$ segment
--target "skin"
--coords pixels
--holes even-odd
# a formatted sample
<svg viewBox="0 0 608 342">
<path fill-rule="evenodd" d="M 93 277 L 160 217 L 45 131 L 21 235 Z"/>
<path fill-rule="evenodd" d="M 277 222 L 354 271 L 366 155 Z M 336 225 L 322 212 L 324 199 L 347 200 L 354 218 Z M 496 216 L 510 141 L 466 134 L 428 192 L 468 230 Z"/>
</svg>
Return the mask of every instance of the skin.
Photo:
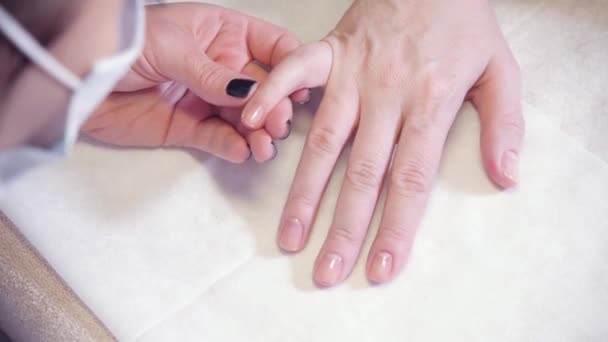
<svg viewBox="0 0 608 342">
<path fill-rule="evenodd" d="M 287 96 L 278 103 L 269 114 L 270 119 L 264 126 L 251 130 L 240 124 L 241 109 L 249 98 L 238 99 L 227 95 L 225 89 L 231 80 L 239 78 L 261 81 L 266 79 L 267 73 L 259 64 L 274 66 L 287 54 L 299 46 L 298 40 L 290 33 L 283 29 L 248 16 L 216 6 L 186 3 L 147 7 L 147 37 L 142 55 L 109 98 L 84 126 L 82 130 L 98 140 L 117 145 L 154 147 L 159 146 L 194 148 L 205 151 L 230 162 L 241 163 L 251 157 L 260 162 L 274 158 L 277 152 L 273 140 L 286 138 L 289 133 L 292 108 Z M 309 90 L 294 91 L 292 98 L 299 102 L 307 101 Z"/>
<path fill-rule="evenodd" d="M 279 245 L 287 251 L 299 251 L 306 245 L 320 201 L 336 161 L 348 138 L 355 137 L 344 182 L 329 233 L 315 264 L 314 279 L 320 286 L 333 286 L 345 280 L 355 265 L 383 184 L 388 183 L 389 191 L 380 226 L 367 260 L 367 275 L 372 283 L 391 281 L 404 267 L 430 194 L 447 133 L 463 100 L 471 100 L 480 112 L 482 155 L 489 177 L 501 188 L 517 185 L 518 156 L 525 131 L 520 100 L 520 77 L 518 68 L 486 0 L 430 1 L 400 0 L 356 0 L 337 26 L 322 42 L 304 46 L 285 58 L 299 43 L 283 30 L 228 10 L 202 4 L 179 4 L 148 8 L 148 35 L 142 56 L 113 94 L 84 127 L 84 131 L 101 140 L 119 145 L 196 147 L 237 163 L 249 156 L 248 143 L 256 160 L 265 160 L 273 155 L 270 141 L 286 133 L 292 109 L 286 99 L 289 94 L 297 101 L 308 98 L 306 88 L 326 85 L 326 93 L 313 124 L 285 207 L 279 233 Z M 60 116 L 69 95 L 32 65 L 17 81 L 2 106 L 0 148 L 45 135 L 55 114 Z M 50 48 L 52 53 L 78 74 L 84 75 L 94 59 L 116 50 L 116 9 L 92 1 L 89 9 L 69 33 Z M 236 76 L 265 80 L 250 99 L 233 99 L 222 94 L 227 82 Z M 269 77 L 253 60 L 276 68 Z M 78 45 L 83 53 L 74 58 L 71 52 Z M 87 34 L 94 31 L 100 33 L 94 43 Z M 31 93 L 45 98 L 31 102 Z M 238 123 L 240 107 L 246 105 L 242 112 L 242 123 Z M 397 144 L 393 164 L 388 163 Z M 31 115 L 38 115 L 34 125 Z"/>
<path fill-rule="evenodd" d="M 323 41 L 300 48 L 273 70 L 267 81 L 261 85 L 243 112 L 242 122 L 251 128 L 262 127 L 268 111 L 283 97 L 296 89 L 326 85 L 325 95 L 313 122 L 284 210 L 277 243 L 286 251 L 297 252 L 304 248 L 309 237 L 322 196 L 337 159 L 349 137 L 355 136 L 347 170 L 327 237 L 315 263 L 313 279 L 320 286 L 335 286 L 348 277 L 359 256 L 383 184 L 388 183 L 388 194 L 378 232 L 367 258 L 367 278 L 375 284 L 393 280 L 405 266 L 412 247 L 416 229 L 421 221 L 433 186 L 447 134 L 463 101 L 470 99 L 479 111 L 482 129 L 481 138 L 483 162 L 489 176 L 500 188 L 511 188 L 517 184 L 518 157 L 524 133 L 519 69 L 506 43 L 491 9 L 485 0 L 431 1 L 406 0 L 356 0 L 335 29 Z"/>
<path fill-rule="evenodd" d="M 237 164 L 253 157 L 260 162 L 273 158 L 277 154 L 273 141 L 288 136 L 292 110 L 288 96 L 274 108 L 265 127 L 251 130 L 239 124 L 240 110 L 247 100 L 229 96 L 226 92 L 227 84 L 236 77 L 261 81 L 267 77 L 267 73 L 260 65 L 272 66 L 300 45 L 295 36 L 285 30 L 251 17 L 216 6 L 200 4 L 172 4 L 146 7 L 147 28 L 145 46 L 141 56 L 115 90 L 82 127 L 82 131 L 101 141 L 115 145 L 156 147 L 161 146 L 199 149 Z M 71 93 L 34 65 L 28 65 L 1 104 L 0 127 L 0 148 L 9 148 L 25 143 L 44 145 L 55 141 L 61 134 L 63 118 Z M 97 60 L 116 53 L 119 41 L 118 21 L 122 12 L 122 1 L 86 1 L 73 23 L 48 51 L 82 78 Z M 309 96 L 309 90 L 302 90 L 291 95 L 296 102 L 305 102 Z M 32 93 L 37 95 L 36 101 L 31 100 Z M 73 54 L 75 46 L 81 53 Z M 89 39 L 93 31 L 96 39 Z"/>
</svg>

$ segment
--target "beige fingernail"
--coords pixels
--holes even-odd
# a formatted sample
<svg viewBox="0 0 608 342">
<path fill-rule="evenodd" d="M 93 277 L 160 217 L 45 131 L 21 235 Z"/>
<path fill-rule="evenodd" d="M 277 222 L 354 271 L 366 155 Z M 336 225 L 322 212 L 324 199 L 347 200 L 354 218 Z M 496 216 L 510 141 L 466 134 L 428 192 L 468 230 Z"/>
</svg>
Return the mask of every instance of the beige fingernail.
<svg viewBox="0 0 608 342">
<path fill-rule="evenodd" d="M 317 266 L 315 277 L 315 281 L 318 285 L 326 287 L 332 286 L 336 284 L 339 280 L 341 276 L 343 266 L 343 262 L 342 257 L 336 254 L 330 253 L 325 253 L 321 258 Z"/>
<path fill-rule="evenodd" d="M 506 178 L 510 180 L 514 183 L 518 183 L 519 181 L 518 167 L 519 159 L 517 154 L 514 151 L 510 150 L 504 153 L 501 166 L 502 166 L 503 174 Z"/>
<path fill-rule="evenodd" d="M 280 247 L 286 251 L 290 252 L 294 252 L 298 251 L 301 247 L 302 240 L 303 236 L 303 226 L 299 219 L 295 218 L 291 218 L 284 221 L 282 226 L 280 235 L 279 240 Z"/>
<path fill-rule="evenodd" d="M 251 127 L 255 127 L 261 118 L 263 114 L 263 109 L 260 105 L 250 112 L 243 115 L 243 123 L 248 126 Z"/>
<path fill-rule="evenodd" d="M 377 252 L 372 261 L 368 276 L 369 280 L 375 283 L 383 283 L 391 279 L 390 278 L 393 266 L 393 259 L 391 254 L 386 252 Z"/>
</svg>

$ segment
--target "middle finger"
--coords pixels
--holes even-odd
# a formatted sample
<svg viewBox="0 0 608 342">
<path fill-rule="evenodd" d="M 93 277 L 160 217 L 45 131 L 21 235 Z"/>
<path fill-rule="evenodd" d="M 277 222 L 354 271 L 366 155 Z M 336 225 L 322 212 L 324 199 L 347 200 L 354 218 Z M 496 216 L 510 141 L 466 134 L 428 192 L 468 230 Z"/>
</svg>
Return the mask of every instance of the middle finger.
<svg viewBox="0 0 608 342">
<path fill-rule="evenodd" d="M 331 286 L 335 285 L 347 277 L 355 264 L 368 229 L 382 186 L 384 178 L 392 153 L 399 125 L 400 111 L 400 105 L 386 105 L 378 101 L 368 101 L 367 105 L 363 104 L 360 123 L 349 160 L 349 163 L 338 200 L 333 221 L 329 233 L 316 261 L 314 278 L 316 283 L 322 286 Z M 376 95 L 369 98 L 382 98 Z M 383 115 L 372 115 L 379 112 Z"/>
</svg>

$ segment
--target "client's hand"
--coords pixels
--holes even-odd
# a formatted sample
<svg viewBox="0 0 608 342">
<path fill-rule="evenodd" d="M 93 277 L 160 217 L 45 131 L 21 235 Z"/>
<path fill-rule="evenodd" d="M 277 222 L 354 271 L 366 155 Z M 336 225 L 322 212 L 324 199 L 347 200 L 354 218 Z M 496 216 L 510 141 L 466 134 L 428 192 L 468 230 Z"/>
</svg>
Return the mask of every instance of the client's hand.
<svg viewBox="0 0 608 342">
<path fill-rule="evenodd" d="M 326 85 L 325 95 L 313 122 L 284 210 L 279 235 L 279 244 L 285 251 L 299 251 L 306 245 L 320 202 L 337 159 L 349 137 L 355 136 L 344 181 L 327 238 L 315 263 L 314 279 L 321 286 L 333 286 L 347 278 L 357 261 L 384 183 L 388 183 L 388 192 L 379 229 L 367 259 L 367 275 L 370 281 L 380 284 L 393 279 L 406 264 L 417 228 L 422 219 L 433 185 L 448 132 L 464 99 L 471 100 L 480 113 L 482 153 L 485 166 L 491 179 L 502 188 L 512 188 L 517 182 L 518 157 L 524 133 L 519 69 L 505 41 L 489 3 L 485 0 L 398 0 L 356 0 L 334 30 L 323 41 L 300 48 L 275 69 L 268 80 L 260 86 L 244 111 L 242 120 L 250 128 L 263 127 L 265 116 L 284 96 L 297 89 Z"/>
</svg>

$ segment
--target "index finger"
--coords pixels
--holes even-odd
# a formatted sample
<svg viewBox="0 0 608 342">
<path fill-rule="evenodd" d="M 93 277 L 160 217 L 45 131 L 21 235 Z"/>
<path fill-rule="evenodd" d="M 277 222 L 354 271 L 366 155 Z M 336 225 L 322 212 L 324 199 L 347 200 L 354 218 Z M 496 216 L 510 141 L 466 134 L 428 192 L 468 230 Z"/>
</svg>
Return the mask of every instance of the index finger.
<svg viewBox="0 0 608 342">
<path fill-rule="evenodd" d="M 308 135 L 304 149 L 284 208 L 279 230 L 278 243 L 283 250 L 296 253 L 304 247 L 309 235 L 322 197 L 337 160 L 357 121 L 358 109 L 358 95 L 349 78 L 343 77 L 337 77 L 334 81 L 330 81 L 327 91 L 321 103 Z"/>
<path fill-rule="evenodd" d="M 301 47 L 288 57 L 273 70 L 265 81 L 261 83 L 243 110 L 242 119 L 243 124 L 252 129 L 260 128 L 263 124 L 269 111 L 276 107 L 279 102 L 295 91 L 300 89 L 317 87 L 327 83 L 332 65 L 332 51 L 328 44 L 323 42 L 319 42 Z"/>
</svg>

